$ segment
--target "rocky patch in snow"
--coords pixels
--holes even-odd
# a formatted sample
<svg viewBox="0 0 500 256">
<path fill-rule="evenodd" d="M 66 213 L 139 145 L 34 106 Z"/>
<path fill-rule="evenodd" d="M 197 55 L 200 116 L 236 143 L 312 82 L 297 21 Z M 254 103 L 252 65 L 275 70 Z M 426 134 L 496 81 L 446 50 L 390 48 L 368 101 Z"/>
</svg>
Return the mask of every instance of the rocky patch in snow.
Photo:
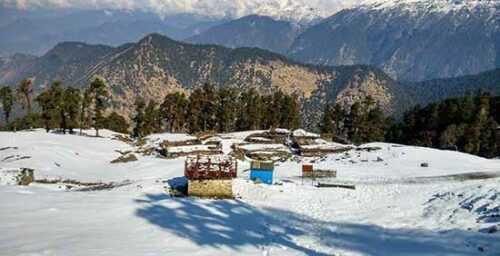
<svg viewBox="0 0 500 256">
<path fill-rule="evenodd" d="M 8 169 L 4 169 L 0 168 L 0 185 L 17 185 L 26 186 L 30 184 L 34 181 L 34 170 L 26 168 Z"/>
<path fill-rule="evenodd" d="M 440 216 L 442 221 L 460 225 L 473 226 L 478 223 L 479 231 L 486 233 L 497 233 L 500 227 L 500 186 L 493 184 L 473 186 L 436 194 L 426 203 L 426 207 L 424 215 L 429 216 L 436 216 L 437 210 L 445 208 L 448 215 Z"/>
</svg>

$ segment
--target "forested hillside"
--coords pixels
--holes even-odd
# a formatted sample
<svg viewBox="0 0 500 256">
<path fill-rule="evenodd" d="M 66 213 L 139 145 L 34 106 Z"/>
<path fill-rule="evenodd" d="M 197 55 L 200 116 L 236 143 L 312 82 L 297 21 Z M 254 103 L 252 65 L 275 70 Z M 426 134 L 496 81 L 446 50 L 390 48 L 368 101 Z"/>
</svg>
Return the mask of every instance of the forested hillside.
<svg viewBox="0 0 500 256">
<path fill-rule="evenodd" d="M 414 83 L 402 83 L 402 85 L 415 101 L 417 103 L 423 105 L 451 97 L 461 97 L 470 94 L 474 94 L 480 91 L 489 92 L 499 96 L 500 93 L 500 69 L 490 70 L 479 74 L 445 79 L 437 79 Z"/>
<path fill-rule="evenodd" d="M 387 140 L 409 145 L 414 145 L 456 150 L 485 157 L 497 157 L 500 153 L 500 135 L 499 131 L 500 115 L 500 97 L 485 93 L 480 95 L 446 99 L 440 102 L 430 104 L 424 107 L 417 106 L 405 113 L 402 122 L 393 126 L 387 136 Z"/>
<path fill-rule="evenodd" d="M 195 45 L 178 42 L 157 34 L 152 34 L 133 44 L 127 44 L 116 48 L 107 46 L 82 44 L 74 42 L 60 44 L 43 56 L 35 59 L 16 59 L 8 60 L 0 68 L 0 83 L 13 87 L 18 85 L 21 80 L 31 78 L 35 95 L 56 81 L 61 81 L 64 86 L 85 88 L 98 76 L 106 81 L 112 102 L 112 109 L 125 116 L 131 116 L 137 95 L 148 101 L 153 100 L 160 101 L 171 92 L 182 92 L 186 94 L 208 82 L 218 88 L 225 87 L 244 89 L 253 88 L 262 93 L 272 93 L 278 89 L 287 94 L 295 94 L 304 105 L 304 117 L 303 124 L 310 127 L 315 127 L 321 118 L 321 112 L 327 102 L 340 101 L 347 105 L 370 96 L 379 104 L 386 113 L 391 113 L 398 109 L 402 91 L 397 83 L 378 69 L 368 66 L 327 67 L 300 64 L 289 60 L 285 57 L 271 52 L 255 48 L 242 48 L 232 49 L 211 45 Z"/>
</svg>

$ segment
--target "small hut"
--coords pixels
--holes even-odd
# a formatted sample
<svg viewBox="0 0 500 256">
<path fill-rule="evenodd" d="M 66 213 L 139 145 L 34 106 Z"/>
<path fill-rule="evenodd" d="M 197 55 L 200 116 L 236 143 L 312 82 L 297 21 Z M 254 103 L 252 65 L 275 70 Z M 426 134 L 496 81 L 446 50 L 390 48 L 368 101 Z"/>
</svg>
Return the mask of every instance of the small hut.
<svg viewBox="0 0 500 256">
<path fill-rule="evenodd" d="M 195 157 L 190 157 L 185 160 L 185 176 L 188 180 L 188 195 L 207 198 L 233 198 L 232 187 L 232 179 L 237 178 L 237 163 L 235 159 L 227 157 L 220 157 L 199 156 Z"/>
<path fill-rule="evenodd" d="M 247 157 L 254 160 L 267 161 L 274 161 L 285 160 L 291 157 L 291 153 L 290 149 L 286 146 L 282 144 L 250 144 L 247 143 L 243 144 L 237 144 L 233 145 L 233 154 L 238 157 L 242 158 L 243 157 Z"/>
<path fill-rule="evenodd" d="M 179 146 L 171 147 L 167 147 L 162 151 L 161 151 L 164 156 L 168 158 L 173 158 L 187 156 L 192 156 L 205 155 L 203 156 L 219 155 L 223 153 L 221 148 L 218 147 L 213 145 L 205 145 L 201 144 L 201 145 Z"/>
<path fill-rule="evenodd" d="M 301 156 L 310 157 L 314 157 L 323 156 L 327 154 L 338 153 L 350 150 L 352 147 L 345 145 L 333 142 L 328 142 L 320 138 L 319 134 L 312 133 L 301 129 L 295 130 L 292 134 L 292 138 L 293 146 Z"/>
<path fill-rule="evenodd" d="M 312 179 L 319 178 L 334 178 L 338 175 L 336 170 L 326 169 L 322 169 L 314 168 L 313 165 L 309 164 L 304 164 L 302 167 L 302 177 L 305 178 L 314 178 Z"/>
<path fill-rule="evenodd" d="M 314 157 L 323 156 L 327 154 L 340 153 L 351 150 L 353 148 L 352 147 L 336 143 L 331 142 L 327 142 L 325 143 L 321 143 L 310 145 L 302 145 L 298 146 L 298 151 L 301 156 L 310 157 Z"/>
<path fill-rule="evenodd" d="M 159 141 L 159 150 L 160 154 L 168 158 L 173 158 L 187 156 L 191 156 L 206 155 L 204 156 L 218 155 L 223 153 L 222 148 L 221 139 L 215 136 L 211 137 L 206 137 L 203 141 L 196 137 L 190 135 L 184 134 L 163 134 L 157 135 L 156 141 Z"/>
<path fill-rule="evenodd" d="M 308 132 L 302 129 L 299 129 L 292 132 L 292 141 L 295 146 L 299 146 L 306 145 L 316 144 L 315 140 L 320 139 L 320 135 L 314 133 Z"/>
<path fill-rule="evenodd" d="M 274 163 L 269 161 L 252 161 L 251 166 L 250 174 L 250 178 L 252 181 L 259 182 L 272 185 L 273 183 Z"/>
<path fill-rule="evenodd" d="M 256 133 L 254 133 L 245 138 L 245 141 L 250 143 L 269 144 L 284 144 L 287 142 L 290 132 L 290 131 L 286 129 L 277 128 L 275 129 L 271 129 L 267 131 Z"/>
</svg>

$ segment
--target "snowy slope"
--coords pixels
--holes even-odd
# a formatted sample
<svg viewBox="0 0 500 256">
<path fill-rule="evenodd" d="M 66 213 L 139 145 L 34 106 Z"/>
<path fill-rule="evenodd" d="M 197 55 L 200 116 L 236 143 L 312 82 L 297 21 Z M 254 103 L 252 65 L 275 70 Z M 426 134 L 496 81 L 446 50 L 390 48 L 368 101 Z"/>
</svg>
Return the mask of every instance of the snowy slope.
<svg viewBox="0 0 500 256">
<path fill-rule="evenodd" d="M 115 150 L 134 150 L 129 144 L 111 138 L 112 133 L 105 133 L 105 139 L 87 136 L 48 134 L 39 129 L 33 132 L 0 133 L 0 172 L 19 167 L 34 168 L 36 176 L 69 178 L 85 181 L 130 181 L 129 185 L 103 191 L 79 192 L 66 191 L 50 185 L 34 184 L 27 187 L 0 185 L 0 254 L 9 255 L 333 255 L 497 255 L 500 250 L 500 232 L 488 233 L 500 224 L 498 213 L 500 206 L 500 179 L 470 180 L 442 176 L 482 172 L 495 176 L 500 168 L 500 160 L 489 160 L 461 153 L 381 143 L 374 143 L 362 146 L 366 150 L 355 150 L 318 159 L 296 158 L 276 166 L 275 181 L 281 185 L 270 186 L 248 182 L 248 163 L 239 162 L 239 178 L 233 182 L 237 200 L 207 200 L 169 197 L 164 188 L 170 180 L 183 176 L 183 159 L 168 160 L 142 156 L 135 162 L 113 165 L 108 162 L 120 155 Z M 356 185 L 356 190 L 315 188 L 312 181 L 299 178 L 301 166 L 305 162 L 314 162 L 315 167 L 337 169 L 338 180 L 326 180 L 321 182 L 341 182 Z M 251 132 L 221 135 L 226 153 L 231 143 L 238 143 Z M 1 161 L 11 155 L 28 156 L 32 158 L 14 161 Z M 429 168 L 419 167 L 422 162 L 429 163 Z M 179 137 L 165 134 L 159 137 Z"/>
<path fill-rule="evenodd" d="M 108 9 L 135 10 L 143 10 L 157 13 L 162 16 L 181 13 L 196 14 L 204 16 L 224 17 L 237 18 L 253 14 L 268 16 L 280 19 L 299 21 L 308 21 L 322 17 L 327 17 L 344 8 L 349 7 L 363 0 L 253 0 L 171 0 L 153 1 L 131 0 L 110 0 L 99 2 L 82 0 L 78 1 L 52 0 L 25 1 L 17 0 L 7 0 L 6 5 L 13 5 L 20 8 L 45 7 L 67 8 L 68 7 Z"/>
<path fill-rule="evenodd" d="M 105 138 L 97 138 L 90 136 L 64 135 L 51 133 L 47 134 L 41 129 L 34 132 L 17 132 L 14 137 L 9 133 L 0 132 L 0 148 L 16 145 L 17 149 L 8 149 L 0 152 L 0 169 L 10 169 L 22 167 L 36 169 L 35 175 L 37 179 L 52 178 L 74 179 L 84 182 L 101 181 L 105 182 L 151 178 L 161 177 L 167 165 L 171 164 L 182 168 L 182 163 L 156 159 L 152 157 L 144 157 L 143 161 L 128 163 L 126 167 L 121 164 L 110 164 L 111 161 L 122 155 L 116 151 L 134 151 L 133 147 L 123 142 L 108 138 L 112 133 L 108 131 L 99 131 Z M 2 159 L 14 155 L 27 156 L 31 158 L 16 161 L 8 160 L 2 161 Z M 88 134 L 94 134 L 90 130 Z"/>
<path fill-rule="evenodd" d="M 399 8 L 402 10 L 409 10 L 410 12 L 414 12 L 419 10 L 425 9 L 430 12 L 437 11 L 442 12 L 446 12 L 459 10 L 464 9 L 468 9 L 470 10 L 478 8 L 491 8 L 491 11 L 495 11 L 495 7 L 499 4 L 497 0 L 367 0 L 362 3 L 363 7 L 370 9 L 390 9 Z"/>
<path fill-rule="evenodd" d="M 476 74 L 497 68 L 500 57 L 499 42 L 500 25 L 498 21 L 500 16 L 500 1 L 493 0 L 369 0 L 365 4 L 351 9 L 346 9 L 305 30 L 295 41 L 289 49 L 288 56 L 300 62 L 333 66 L 363 64 L 377 66 L 394 79 L 402 81 L 420 81 Z"/>
</svg>

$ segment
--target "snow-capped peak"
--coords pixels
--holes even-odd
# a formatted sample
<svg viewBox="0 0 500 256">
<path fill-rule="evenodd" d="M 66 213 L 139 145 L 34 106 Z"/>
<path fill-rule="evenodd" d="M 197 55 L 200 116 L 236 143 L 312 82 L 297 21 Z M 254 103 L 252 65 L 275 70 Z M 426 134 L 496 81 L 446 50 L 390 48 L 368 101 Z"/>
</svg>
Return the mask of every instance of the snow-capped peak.
<svg viewBox="0 0 500 256">
<path fill-rule="evenodd" d="M 154 1 L 134 0 L 105 0 L 99 1 L 77 0 L 35 0 L 31 1 L 21 0 L 4 0 L 3 5 L 12 6 L 23 9 L 28 8 L 76 8 L 99 9 L 140 10 L 156 13 L 161 16 L 166 16 L 179 13 L 218 17 L 238 18 L 253 14 L 269 16 L 278 19 L 296 21 L 304 21 L 327 17 L 332 15 L 341 9 L 352 7 L 362 2 L 364 0 L 253 0 L 158 0 Z"/>
<path fill-rule="evenodd" d="M 463 9 L 488 8 L 496 9 L 500 4 L 500 1 L 496 0 L 367 0 L 362 3 L 362 7 L 372 9 L 387 9 L 400 8 L 412 11 L 413 10 L 424 10 L 431 11 L 446 12 Z"/>
</svg>

